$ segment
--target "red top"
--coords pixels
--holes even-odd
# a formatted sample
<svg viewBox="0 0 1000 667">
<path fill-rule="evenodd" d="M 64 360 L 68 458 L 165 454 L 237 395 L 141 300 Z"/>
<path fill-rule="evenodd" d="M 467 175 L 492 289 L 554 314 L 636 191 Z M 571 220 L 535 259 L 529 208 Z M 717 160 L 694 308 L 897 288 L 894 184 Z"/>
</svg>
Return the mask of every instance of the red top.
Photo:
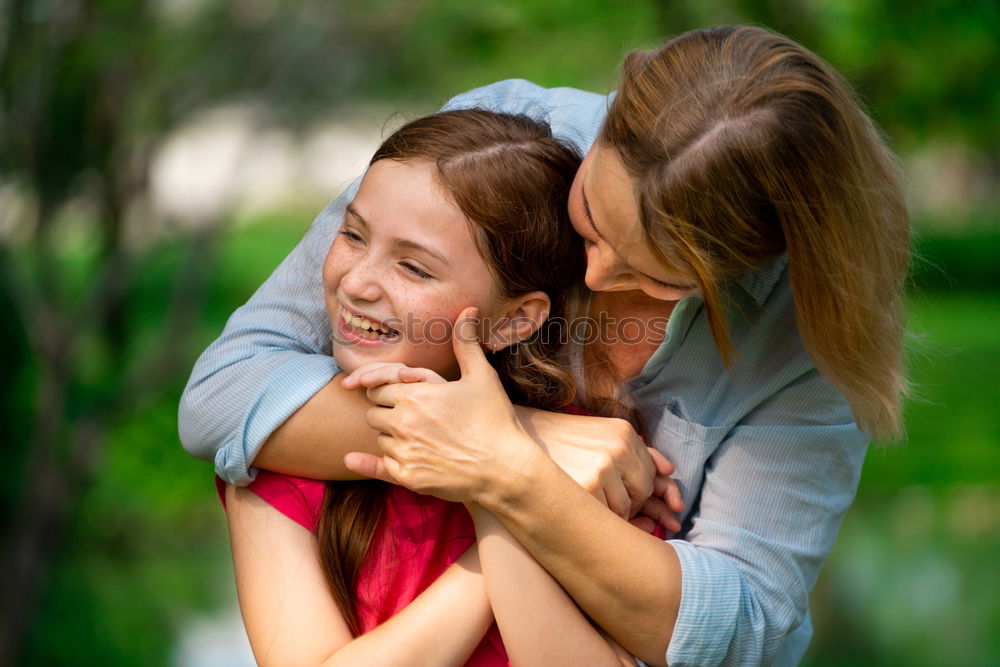
<svg viewBox="0 0 1000 667">
<path fill-rule="evenodd" d="M 474 523 L 463 505 L 413 493 L 401 486 L 391 485 L 387 495 L 385 512 L 373 539 L 366 559 L 359 574 L 355 602 L 362 631 L 367 633 L 397 613 L 428 587 L 475 542 Z M 319 522 L 325 491 L 325 482 L 295 477 L 259 470 L 256 479 L 248 487 L 283 514 L 315 533 Z M 498 628 L 494 622 L 465 665 L 473 667 L 506 667 L 509 663 Z M 217 478 L 222 497 L 225 484 Z"/>
</svg>

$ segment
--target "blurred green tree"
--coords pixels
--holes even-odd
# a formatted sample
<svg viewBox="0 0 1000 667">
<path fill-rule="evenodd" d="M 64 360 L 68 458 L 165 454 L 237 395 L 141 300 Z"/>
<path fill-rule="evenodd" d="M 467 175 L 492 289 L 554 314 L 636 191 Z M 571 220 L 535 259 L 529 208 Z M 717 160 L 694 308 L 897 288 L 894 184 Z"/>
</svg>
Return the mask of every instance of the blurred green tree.
<svg viewBox="0 0 1000 667">
<path fill-rule="evenodd" d="M 4 484 L 3 611 L 0 621 L 0 664 L 16 664 L 52 561 L 73 518 L 74 504 L 93 479 L 110 425 L 137 403 L 162 394 L 164 387 L 185 378 L 192 353 L 191 320 L 196 320 L 219 221 L 211 221 L 184 241 L 181 266 L 158 286 L 161 311 L 153 328 L 136 321 L 138 287 L 148 263 L 163 244 L 143 230 L 151 213 L 145 203 L 150 157 L 158 139 L 192 112 L 220 101 L 245 98 L 290 115 L 314 113 L 352 78 L 351 61 L 361 62 L 368 39 L 328 4 L 205 2 L 178 8 L 177 3 L 82 0 L 67 3 L 11 0 L 0 4 L 0 181 L 11 204 L 4 213 L 9 226 L 0 249 L 0 301 L 10 316 L 0 329 L 5 350 L 2 409 L 12 446 L 9 484 Z"/>
</svg>

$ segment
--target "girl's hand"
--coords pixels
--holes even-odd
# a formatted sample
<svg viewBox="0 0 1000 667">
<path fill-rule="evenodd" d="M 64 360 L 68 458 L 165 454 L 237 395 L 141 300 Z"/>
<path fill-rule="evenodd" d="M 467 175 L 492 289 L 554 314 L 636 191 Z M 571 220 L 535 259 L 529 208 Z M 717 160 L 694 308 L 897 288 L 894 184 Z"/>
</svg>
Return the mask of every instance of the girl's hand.
<svg viewBox="0 0 1000 667">
<path fill-rule="evenodd" d="M 678 533 L 681 529 L 681 524 L 677 516 L 684 511 L 685 507 L 679 488 L 675 480 L 669 476 L 674 470 L 674 466 L 657 450 L 649 448 L 650 454 L 657 466 L 657 475 L 654 481 L 653 493 L 639 509 L 637 513 L 629 519 L 630 523 L 649 533 L 653 533 L 657 525 L 661 525 L 670 533 Z"/>
<path fill-rule="evenodd" d="M 422 382 L 433 382 L 442 383 L 447 381 L 432 370 L 424 368 L 414 368 L 400 363 L 372 362 L 361 366 L 342 379 L 342 386 L 346 389 L 352 390 L 362 387 L 370 389 L 387 384 Z"/>
<path fill-rule="evenodd" d="M 659 519 L 666 511 L 680 512 L 684 508 L 664 507 L 656 508 L 656 503 L 663 505 L 664 492 L 675 469 L 659 451 L 647 447 L 641 437 L 626 420 L 596 416 L 544 411 L 530 408 L 516 407 L 516 411 L 525 429 L 554 461 L 581 486 L 625 519 L 651 511 L 650 516 Z M 668 529 L 680 523 L 664 523 Z"/>
</svg>

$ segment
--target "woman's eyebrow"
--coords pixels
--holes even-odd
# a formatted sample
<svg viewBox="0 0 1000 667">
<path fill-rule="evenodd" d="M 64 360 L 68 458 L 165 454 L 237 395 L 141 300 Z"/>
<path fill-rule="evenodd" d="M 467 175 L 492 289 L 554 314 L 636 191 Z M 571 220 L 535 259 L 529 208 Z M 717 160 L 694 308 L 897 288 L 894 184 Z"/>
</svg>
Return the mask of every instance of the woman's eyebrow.
<svg viewBox="0 0 1000 667">
<path fill-rule="evenodd" d="M 446 266 L 452 268 L 451 264 L 444 255 L 429 247 L 408 239 L 395 238 L 391 241 L 394 247 L 422 252 L 436 259 Z M 370 228 L 370 224 L 365 219 L 351 204 L 346 207 L 347 212 L 357 220 L 359 224 L 366 228 Z"/>
</svg>

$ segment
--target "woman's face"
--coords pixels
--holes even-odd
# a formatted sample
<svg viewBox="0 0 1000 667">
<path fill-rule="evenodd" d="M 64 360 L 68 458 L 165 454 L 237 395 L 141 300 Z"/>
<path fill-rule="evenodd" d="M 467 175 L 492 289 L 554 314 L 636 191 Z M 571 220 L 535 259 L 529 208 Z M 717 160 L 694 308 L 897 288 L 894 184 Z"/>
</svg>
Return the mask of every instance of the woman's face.
<svg viewBox="0 0 1000 667">
<path fill-rule="evenodd" d="M 452 324 L 466 306 L 478 306 L 482 318 L 502 315 L 503 300 L 496 295 L 494 279 L 474 244 L 469 222 L 436 180 L 436 168 L 431 162 L 380 160 L 370 167 L 329 251 L 323 269 L 326 306 L 333 331 L 334 357 L 342 370 L 349 371 L 373 361 L 392 362 L 428 368 L 448 378 L 457 377 L 457 367 L 451 344 Z"/>
<path fill-rule="evenodd" d="M 584 238 L 587 257 L 586 283 L 590 290 L 608 292 L 640 291 L 657 300 L 676 301 L 697 291 L 693 276 L 666 268 L 648 248 L 639 218 L 633 183 L 615 151 L 595 143 L 583 161 L 574 181 L 569 198 L 569 213 L 575 230 Z"/>
</svg>

